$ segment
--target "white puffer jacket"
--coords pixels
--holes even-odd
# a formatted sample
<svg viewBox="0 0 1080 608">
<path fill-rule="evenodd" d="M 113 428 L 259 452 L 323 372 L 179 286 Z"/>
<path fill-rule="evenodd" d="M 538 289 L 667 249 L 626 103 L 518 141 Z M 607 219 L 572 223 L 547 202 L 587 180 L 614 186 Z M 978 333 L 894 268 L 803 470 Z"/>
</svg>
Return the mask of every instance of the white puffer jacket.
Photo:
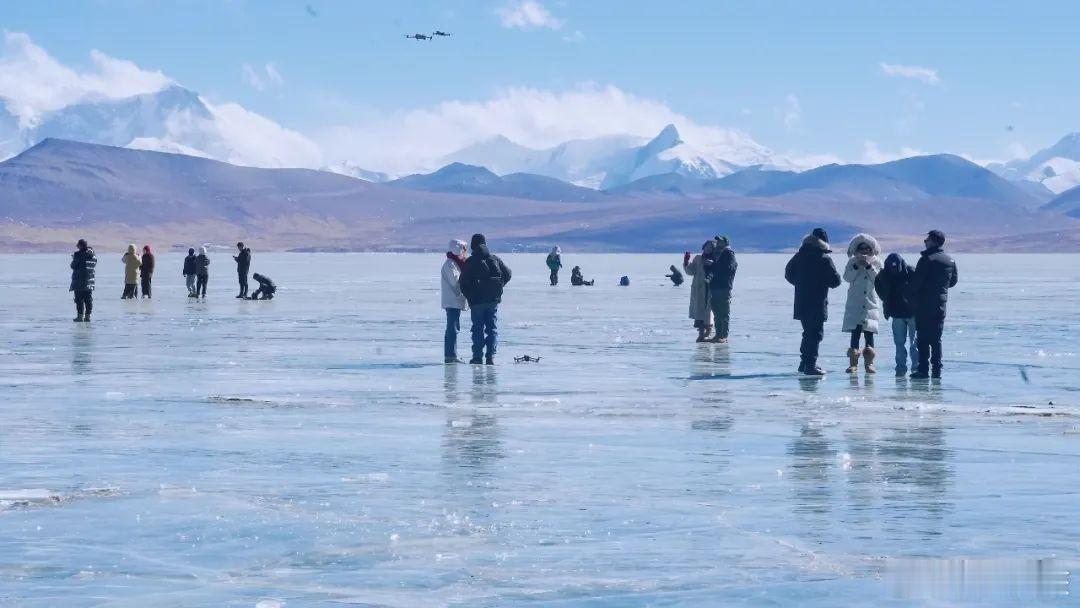
<svg viewBox="0 0 1080 608">
<path fill-rule="evenodd" d="M 854 331 L 860 325 L 863 331 L 877 334 L 882 316 L 880 300 L 875 289 L 875 280 L 883 267 L 880 244 L 873 237 L 865 234 L 858 234 L 851 241 L 848 248 L 849 258 L 842 277 L 849 284 L 842 329 L 846 332 Z M 865 261 L 869 263 L 869 268 L 861 262 L 856 252 L 857 248 L 862 243 L 870 244 L 872 255 Z"/>
<path fill-rule="evenodd" d="M 460 288 L 460 277 L 461 271 L 453 260 L 447 258 L 442 266 L 441 275 L 441 300 L 443 309 L 453 309 L 468 310 L 467 301 Z M 462 255 L 465 251 L 466 244 L 462 241 L 452 240 L 448 246 L 448 252 Z"/>
</svg>

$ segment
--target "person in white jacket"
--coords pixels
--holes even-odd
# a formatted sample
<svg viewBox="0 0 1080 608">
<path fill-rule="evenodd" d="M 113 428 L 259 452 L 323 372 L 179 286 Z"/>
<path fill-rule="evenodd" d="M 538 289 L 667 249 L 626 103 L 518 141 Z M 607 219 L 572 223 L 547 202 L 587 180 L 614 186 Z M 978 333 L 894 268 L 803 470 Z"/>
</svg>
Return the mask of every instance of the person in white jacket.
<svg viewBox="0 0 1080 608">
<path fill-rule="evenodd" d="M 857 234 L 851 241 L 848 248 L 849 259 L 845 267 L 843 278 L 849 284 L 843 324 L 843 331 L 851 333 L 850 347 L 847 352 L 849 361 L 848 373 L 857 373 L 860 355 L 860 336 L 865 340 L 865 348 L 862 352 L 866 373 L 876 373 L 874 363 L 876 356 L 874 340 L 881 318 L 881 303 L 875 288 L 875 281 L 883 266 L 880 246 L 874 237 L 864 234 Z"/>
<path fill-rule="evenodd" d="M 442 267 L 441 274 L 441 297 L 442 307 L 446 312 L 446 327 L 444 343 L 444 362 L 448 364 L 453 363 L 464 363 L 457 357 L 456 350 L 457 338 L 460 328 L 460 320 L 461 312 L 468 309 L 467 301 L 462 292 L 459 281 L 462 269 L 466 260 L 467 247 L 465 242 L 460 240 L 451 240 L 448 245 L 445 262 Z"/>
</svg>

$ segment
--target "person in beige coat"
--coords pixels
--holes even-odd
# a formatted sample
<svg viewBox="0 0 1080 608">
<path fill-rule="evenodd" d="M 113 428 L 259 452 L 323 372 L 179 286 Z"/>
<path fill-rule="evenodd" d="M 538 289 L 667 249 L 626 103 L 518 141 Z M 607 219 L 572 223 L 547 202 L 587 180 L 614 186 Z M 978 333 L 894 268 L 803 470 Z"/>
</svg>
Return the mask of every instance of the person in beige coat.
<svg viewBox="0 0 1080 608">
<path fill-rule="evenodd" d="M 685 274 L 692 277 L 689 312 L 689 318 L 694 319 L 694 326 L 698 331 L 697 342 L 704 342 L 709 338 L 713 325 L 713 317 L 709 300 L 709 286 L 706 279 L 706 272 L 704 266 L 704 258 L 711 255 L 715 247 L 715 241 L 710 239 L 702 247 L 702 253 L 691 258 L 690 252 L 685 252 L 683 263 Z"/>
<path fill-rule="evenodd" d="M 129 244 L 127 251 L 121 259 L 125 266 L 125 285 L 122 299 L 132 299 L 137 298 L 137 294 L 139 277 L 139 270 L 142 264 L 140 257 L 134 244 Z"/>
</svg>

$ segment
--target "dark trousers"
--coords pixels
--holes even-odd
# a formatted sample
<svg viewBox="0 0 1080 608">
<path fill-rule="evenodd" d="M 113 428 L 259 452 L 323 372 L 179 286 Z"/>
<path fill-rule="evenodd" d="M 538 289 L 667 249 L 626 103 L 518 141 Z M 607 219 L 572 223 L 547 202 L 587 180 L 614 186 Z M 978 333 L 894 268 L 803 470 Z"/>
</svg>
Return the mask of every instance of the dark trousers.
<svg viewBox="0 0 1080 608">
<path fill-rule="evenodd" d="M 497 348 L 497 323 L 498 303 L 493 303 L 471 305 L 471 314 L 472 328 L 471 328 L 473 360 L 480 360 L 484 358 L 484 351 L 486 346 L 488 358 L 494 358 Z"/>
<path fill-rule="evenodd" d="M 859 349 L 860 339 L 860 334 L 865 340 L 866 347 L 874 348 L 875 344 L 874 333 L 863 330 L 861 325 L 851 332 L 850 348 L 857 350 Z"/>
<path fill-rule="evenodd" d="M 141 276 L 141 286 L 144 297 L 151 298 L 151 289 L 152 275 L 147 276 Z"/>
<path fill-rule="evenodd" d="M 709 302 L 714 317 L 715 331 L 715 336 L 719 338 L 729 338 L 731 290 L 711 290 Z"/>
<path fill-rule="evenodd" d="M 549 276 L 550 284 L 553 286 L 557 285 L 559 280 L 558 275 L 558 269 L 550 270 L 550 278 Z"/>
<path fill-rule="evenodd" d="M 454 359 L 457 357 L 456 350 L 457 339 L 460 328 L 460 323 L 461 309 L 451 308 L 445 309 L 446 315 L 446 326 L 444 338 L 444 357 L 447 359 Z"/>
<path fill-rule="evenodd" d="M 801 358 L 804 368 L 812 368 L 816 366 L 819 353 L 819 348 L 824 335 L 824 318 L 800 319 L 803 329 L 801 345 L 800 348 Z"/>
<path fill-rule="evenodd" d="M 918 355 L 918 371 L 925 374 L 932 370 L 935 375 L 939 375 L 942 367 L 942 334 L 945 320 L 943 316 L 916 316 L 916 336 Z"/>
<path fill-rule="evenodd" d="M 129 284 L 125 283 L 124 291 L 121 299 L 131 299 L 137 297 L 137 284 Z"/>
<path fill-rule="evenodd" d="M 91 315 L 93 307 L 93 292 L 89 290 L 74 290 L 74 299 L 78 315 L 88 317 Z"/>
<path fill-rule="evenodd" d="M 206 296 L 206 292 L 208 280 L 208 275 L 197 275 L 196 282 L 196 294 L 204 297 Z"/>
<path fill-rule="evenodd" d="M 242 271 L 238 271 L 238 278 L 240 293 L 239 295 L 247 297 L 248 293 L 248 278 L 247 269 Z"/>
</svg>

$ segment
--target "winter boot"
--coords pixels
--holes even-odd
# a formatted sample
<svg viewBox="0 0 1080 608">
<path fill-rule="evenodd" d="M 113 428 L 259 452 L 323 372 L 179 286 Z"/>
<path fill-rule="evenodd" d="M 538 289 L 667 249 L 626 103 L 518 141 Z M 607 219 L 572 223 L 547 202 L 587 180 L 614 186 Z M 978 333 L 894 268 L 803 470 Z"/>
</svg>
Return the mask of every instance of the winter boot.
<svg viewBox="0 0 1080 608">
<path fill-rule="evenodd" d="M 855 348 L 849 348 L 847 353 L 849 360 L 849 365 L 845 372 L 851 374 L 857 372 L 859 363 L 860 351 Z"/>
<path fill-rule="evenodd" d="M 485 360 L 485 365 L 491 366 L 495 365 L 494 359 L 492 356 L 488 356 Z"/>
<path fill-rule="evenodd" d="M 707 329 L 703 327 L 698 328 L 698 334 L 696 340 L 696 342 L 700 343 L 705 342 L 707 333 Z"/>
<path fill-rule="evenodd" d="M 80 314 L 74 319 L 72 320 L 75 322 L 80 323 L 84 321 L 84 315 Z"/>
<path fill-rule="evenodd" d="M 876 352 L 874 348 L 868 346 L 863 350 L 865 372 L 868 374 L 872 374 L 876 373 L 876 369 L 874 363 L 876 356 Z"/>
</svg>

